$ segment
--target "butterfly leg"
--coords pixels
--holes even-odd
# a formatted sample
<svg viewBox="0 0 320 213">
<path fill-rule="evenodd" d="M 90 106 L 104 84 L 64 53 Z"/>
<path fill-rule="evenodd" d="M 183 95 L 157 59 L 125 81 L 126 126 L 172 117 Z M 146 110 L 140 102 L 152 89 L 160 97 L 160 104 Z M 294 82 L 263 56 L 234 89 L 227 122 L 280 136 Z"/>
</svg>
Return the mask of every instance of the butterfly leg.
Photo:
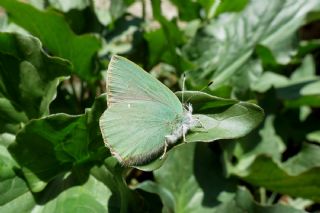
<svg viewBox="0 0 320 213">
<path fill-rule="evenodd" d="M 161 161 L 165 156 L 167 150 L 168 144 L 166 139 L 165 142 L 164 151 L 160 158 Z"/>
</svg>

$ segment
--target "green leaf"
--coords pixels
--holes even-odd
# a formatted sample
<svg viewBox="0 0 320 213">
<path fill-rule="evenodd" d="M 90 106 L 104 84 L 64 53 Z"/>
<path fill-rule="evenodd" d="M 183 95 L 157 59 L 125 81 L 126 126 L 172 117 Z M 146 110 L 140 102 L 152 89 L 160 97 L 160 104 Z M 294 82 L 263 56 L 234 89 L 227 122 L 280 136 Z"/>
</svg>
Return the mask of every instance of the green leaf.
<svg viewBox="0 0 320 213">
<path fill-rule="evenodd" d="M 274 0 L 266 2 L 266 1 L 259 0 L 250 2 L 243 12 L 235 14 L 226 14 L 210 22 L 200 29 L 192 41 L 186 46 L 184 51 L 187 56 L 198 68 L 193 71 L 193 81 L 197 83 L 199 88 L 199 80 L 202 84 L 206 84 L 200 80 L 207 81 L 212 78 L 215 82 L 214 87 L 218 87 L 227 82 L 234 73 L 238 71 L 241 66 L 248 62 L 257 44 L 263 44 L 272 50 L 287 39 L 291 39 L 296 30 L 301 26 L 307 13 L 320 8 L 320 3 L 316 0 L 307 1 L 301 0 L 290 0 L 282 1 Z"/>
<path fill-rule="evenodd" d="M 14 0 L 2 0 L 0 4 L 6 11 L 8 13 L 10 20 L 14 22 L 39 38 L 47 49 L 53 54 L 69 60 L 73 65 L 73 72 L 80 76 L 83 79 L 93 83 L 99 76 L 95 72 L 93 60 L 97 52 L 101 46 L 100 40 L 96 37 L 92 35 L 81 35 L 79 36 L 74 34 L 62 15 L 56 12 L 48 10 L 46 11 L 40 11 L 30 5 Z"/>
<path fill-rule="evenodd" d="M 244 102 L 239 102 L 235 100 L 219 98 L 205 93 L 188 91 L 183 93 L 185 99 L 191 102 L 195 112 L 202 114 L 195 115 L 200 121 L 202 127 L 194 129 L 186 138 L 187 142 L 197 142 L 195 141 L 209 142 L 220 139 L 232 139 L 244 136 L 254 129 L 262 120 L 264 115 L 263 110 L 255 104 Z"/>
<path fill-rule="evenodd" d="M 264 92 L 268 90 L 272 87 L 276 88 L 277 98 L 285 102 L 285 106 L 293 108 L 303 106 L 309 106 L 318 107 L 320 103 L 320 81 L 319 77 L 315 75 L 316 71 L 315 65 L 313 59 L 310 55 L 307 55 L 302 62 L 301 66 L 299 67 L 291 74 L 290 78 L 288 78 L 279 74 L 268 72 L 263 73 L 257 81 L 250 87 L 255 91 Z"/>
<path fill-rule="evenodd" d="M 85 212 L 89 211 L 100 212 L 143 212 L 144 210 L 140 199 L 137 194 L 128 188 L 122 176 L 123 169 L 115 160 L 110 158 L 106 160 L 104 165 L 93 167 L 90 172 L 90 176 L 83 182 L 79 182 L 78 178 L 76 173 L 68 173 L 65 175 L 61 175 L 56 178 L 41 192 L 37 194 L 32 194 L 25 185 L 24 181 L 16 176 L 11 185 L 9 182 L 0 182 L 0 187 L 5 186 L 1 192 L 0 208 L 1 212 L 15 212 L 20 211 L 29 212 L 33 211 L 42 212 Z"/>
<path fill-rule="evenodd" d="M 16 143 L 12 144 L 9 149 L 11 153 L 22 168 L 26 179 L 30 187 L 33 192 L 38 192 L 44 189 L 48 182 L 61 173 L 64 173 L 71 170 L 88 166 L 94 163 L 100 162 L 108 155 L 107 150 L 103 145 L 102 139 L 98 125 L 98 120 L 102 113 L 106 104 L 106 97 L 101 96 L 96 102 L 92 109 L 87 111 L 84 115 L 73 116 L 65 114 L 56 114 L 40 119 L 33 120 L 26 125 L 19 133 L 16 138 Z M 83 174 L 84 178 L 87 175 Z"/>
<path fill-rule="evenodd" d="M 14 160 L 8 151 L 7 147 L 14 142 L 15 136 L 7 134 L 2 134 L 0 137 L 0 212 L 12 212 L 21 211 L 26 212 L 30 211 L 32 207 L 35 203 L 35 201 L 26 184 L 23 179 L 15 174 L 15 169 L 19 166 Z"/>
<path fill-rule="evenodd" d="M 251 89 L 258 92 L 263 93 L 272 88 L 272 87 L 276 87 L 275 88 L 287 85 L 289 81 L 285 76 L 276 73 L 270 72 L 264 72 L 257 81 L 256 83 L 251 85 Z"/>
<path fill-rule="evenodd" d="M 292 196 L 308 198 L 318 202 L 320 201 L 320 194 L 318 189 L 320 186 L 320 182 L 318 179 L 320 164 L 320 158 L 319 154 L 320 150 L 319 146 L 308 144 L 303 146 L 302 150 L 299 153 L 283 163 L 282 163 L 267 156 L 263 155 L 258 156 L 254 161 L 246 167 L 241 166 L 234 170 L 233 174 L 254 185 L 261 186 L 273 191 L 278 192 Z"/>
<path fill-rule="evenodd" d="M 262 205 L 254 201 L 252 196 L 248 190 L 243 187 L 239 187 L 239 188 L 233 200 L 224 204 L 222 204 L 219 208 L 218 207 L 216 212 L 227 212 L 240 213 L 244 212 L 253 213 L 257 212 L 262 213 L 303 213 L 306 211 L 296 209 L 289 206 L 286 206 L 282 204 L 270 205 Z"/>
<path fill-rule="evenodd" d="M 270 115 L 265 119 L 264 125 L 261 129 L 253 132 L 247 136 L 228 143 L 224 143 L 222 144 L 226 152 L 235 157 L 239 161 L 239 167 L 244 167 L 255 159 L 256 156 L 264 154 L 269 156 L 276 160 L 280 160 L 284 151 L 286 147 L 284 143 L 280 137 L 276 134 L 274 126 L 274 121 L 275 117 Z M 229 156 L 229 160 L 233 157 Z M 227 166 L 229 166 L 228 162 Z"/>
<path fill-rule="evenodd" d="M 8 33 L 2 33 L 0 36 L 0 77 L 1 81 L 0 88 L 0 131 L 16 132 L 19 124 L 24 123 L 33 118 L 38 118 L 49 113 L 49 106 L 56 95 L 56 88 L 62 77 L 70 74 L 71 67 L 68 62 L 59 58 L 48 56 L 42 49 L 40 41 L 34 37 Z"/>
<path fill-rule="evenodd" d="M 235 190 L 235 181 L 232 179 L 228 179 L 223 176 L 222 169 L 219 159 L 219 155 L 217 151 L 212 152 L 206 144 L 197 144 L 192 143 L 176 147 L 169 156 L 165 164 L 159 169 L 154 171 L 155 182 L 150 181 L 141 183 L 138 187 L 139 188 L 149 192 L 158 194 L 163 202 L 163 211 L 170 212 L 185 212 L 212 212 L 215 207 L 219 204 L 219 195 L 221 195 L 223 191 L 231 191 Z"/>
</svg>

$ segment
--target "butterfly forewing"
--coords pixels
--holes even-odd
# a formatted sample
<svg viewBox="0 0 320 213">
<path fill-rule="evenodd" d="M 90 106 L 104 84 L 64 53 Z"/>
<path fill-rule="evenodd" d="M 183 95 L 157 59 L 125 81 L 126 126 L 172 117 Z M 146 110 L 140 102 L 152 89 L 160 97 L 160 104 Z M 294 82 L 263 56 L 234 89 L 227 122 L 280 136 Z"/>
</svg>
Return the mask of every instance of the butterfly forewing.
<svg viewBox="0 0 320 213">
<path fill-rule="evenodd" d="M 183 112 L 182 105 L 176 96 L 165 86 L 149 74 L 133 63 L 119 56 L 112 57 L 108 70 L 107 79 L 108 108 L 100 119 L 100 125 L 103 137 L 106 144 L 121 163 L 131 166 L 135 166 L 142 165 L 158 157 L 163 153 L 165 141 L 165 136 L 170 134 L 180 124 L 176 122 Z"/>
</svg>

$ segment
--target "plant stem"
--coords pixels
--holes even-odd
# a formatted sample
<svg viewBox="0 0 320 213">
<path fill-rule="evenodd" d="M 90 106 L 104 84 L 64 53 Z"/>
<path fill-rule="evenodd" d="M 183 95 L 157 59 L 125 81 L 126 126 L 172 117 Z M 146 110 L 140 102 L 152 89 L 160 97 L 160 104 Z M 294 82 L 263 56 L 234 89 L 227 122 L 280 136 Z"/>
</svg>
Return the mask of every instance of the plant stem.
<svg viewBox="0 0 320 213">
<path fill-rule="evenodd" d="M 264 187 L 260 187 L 259 189 L 260 197 L 260 202 L 262 205 L 266 205 L 266 191 Z"/>
</svg>

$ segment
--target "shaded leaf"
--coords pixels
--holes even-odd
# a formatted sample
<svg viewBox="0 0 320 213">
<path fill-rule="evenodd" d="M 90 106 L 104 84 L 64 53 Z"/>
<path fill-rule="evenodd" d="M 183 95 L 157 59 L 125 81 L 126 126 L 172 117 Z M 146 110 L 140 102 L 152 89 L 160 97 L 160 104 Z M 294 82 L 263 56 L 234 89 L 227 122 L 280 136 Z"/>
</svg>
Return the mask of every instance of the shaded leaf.
<svg viewBox="0 0 320 213">
<path fill-rule="evenodd" d="M 93 60 L 101 45 L 99 39 L 92 35 L 83 35 L 79 36 L 74 34 L 61 14 L 49 10 L 47 11 L 40 11 L 30 5 L 14 0 L 1 0 L 0 6 L 4 7 L 9 16 L 10 19 L 40 39 L 46 48 L 53 54 L 69 60 L 73 65 L 73 71 L 83 79 L 93 83 L 93 81 L 100 77 L 94 71 L 94 65 Z"/>
<path fill-rule="evenodd" d="M 238 167 L 233 174 L 239 176 L 244 180 L 254 185 L 262 186 L 270 190 L 290 195 L 291 196 L 308 198 L 318 202 L 320 201 L 320 194 L 318 189 L 320 186 L 320 182 L 318 178 L 320 157 L 320 146 L 308 144 L 303 146 L 302 150 L 296 155 L 285 162 L 282 163 L 267 156 L 263 155 L 258 156 L 253 162 L 246 167 Z"/>
<path fill-rule="evenodd" d="M 0 137 L 0 211 L 3 212 L 13 213 L 17 211 L 22 211 L 26 212 L 30 211 L 35 204 L 35 201 L 33 197 L 26 184 L 22 178 L 16 175 L 15 170 L 19 166 L 14 160 L 8 151 L 7 147 L 14 142 L 15 136 L 7 134 L 2 134 Z"/>
<path fill-rule="evenodd" d="M 88 110 L 84 115 L 73 116 L 65 114 L 56 114 L 41 119 L 33 120 L 26 125 L 19 133 L 16 138 L 16 143 L 12 144 L 9 149 L 11 153 L 20 165 L 22 169 L 30 187 L 33 192 L 38 192 L 44 189 L 48 182 L 61 173 L 64 173 L 73 169 L 89 166 L 104 159 L 107 155 L 107 149 L 104 147 L 98 125 L 98 120 L 102 113 L 106 104 L 106 98 L 103 96 L 98 98 L 92 110 Z M 84 172 L 84 179 L 86 175 Z"/>
<path fill-rule="evenodd" d="M 63 176 L 58 176 L 40 193 L 36 194 L 32 194 L 25 185 L 23 180 L 17 181 L 10 187 L 16 187 L 6 193 L 10 196 L 17 196 L 10 199 L 3 199 L 5 205 L 0 205 L 0 210 L 6 212 L 28 211 L 47 212 L 74 212 L 72 211 L 83 212 L 91 211 L 98 212 L 142 212 L 141 201 L 134 192 L 129 189 L 123 179 L 121 174 L 123 171 L 115 161 L 111 159 L 108 159 L 103 166 L 96 167 L 92 168 L 91 173 L 87 180 L 82 183 L 78 183 L 77 174 L 69 173 Z M 19 183 L 24 185 L 26 190 L 24 191 L 19 190 Z"/>
<path fill-rule="evenodd" d="M 2 33 L 0 36 L 0 71 L 0 77 L 1 81 L 0 90 L 0 121 L 0 131 L 8 131 L 13 132 L 17 131 L 17 126 L 21 123 L 26 123 L 28 119 L 34 118 L 38 118 L 49 113 L 49 106 L 56 95 L 56 88 L 62 76 L 66 76 L 70 74 L 71 67 L 68 62 L 59 58 L 48 56 L 42 49 L 40 41 L 33 37 L 7 33 Z"/>
<path fill-rule="evenodd" d="M 157 182 L 144 182 L 138 187 L 149 192 L 159 194 L 164 206 L 162 211 L 169 212 L 212 212 L 215 207 L 219 204 L 219 199 L 218 197 L 222 191 L 227 191 L 231 192 L 235 190 L 235 180 L 225 178 L 222 174 L 222 168 L 219 159 L 218 152 L 213 152 L 204 144 L 195 144 L 192 143 L 174 148 L 168 158 L 165 164 L 159 169 L 154 171 L 155 181 Z"/>
<path fill-rule="evenodd" d="M 303 213 L 306 211 L 296 209 L 291 207 L 280 204 L 273 205 L 269 205 L 265 206 L 258 203 L 254 201 L 252 196 L 248 190 L 243 187 L 240 187 L 236 193 L 236 194 L 233 200 L 222 205 L 218 208 L 216 212 L 225 212 L 244 213 L 242 212 L 251 213 L 256 213 L 254 212 L 265 213 Z"/>
</svg>

